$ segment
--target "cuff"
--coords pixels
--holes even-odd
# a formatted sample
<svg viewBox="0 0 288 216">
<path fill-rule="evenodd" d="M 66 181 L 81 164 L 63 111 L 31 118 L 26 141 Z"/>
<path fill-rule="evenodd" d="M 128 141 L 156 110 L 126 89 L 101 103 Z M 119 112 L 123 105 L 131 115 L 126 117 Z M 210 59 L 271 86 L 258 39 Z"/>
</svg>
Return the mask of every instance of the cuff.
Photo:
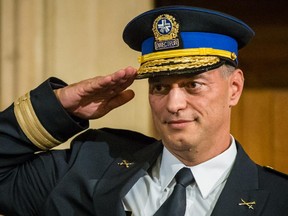
<svg viewBox="0 0 288 216">
<path fill-rule="evenodd" d="M 69 115 L 62 106 L 54 94 L 53 89 L 64 87 L 67 84 L 56 78 L 50 78 L 35 89 L 21 97 L 14 102 L 14 112 L 17 120 L 22 130 L 30 141 L 39 148 L 43 150 L 47 150 L 56 146 L 64 142 L 71 137 L 89 127 L 89 122 Z"/>
</svg>

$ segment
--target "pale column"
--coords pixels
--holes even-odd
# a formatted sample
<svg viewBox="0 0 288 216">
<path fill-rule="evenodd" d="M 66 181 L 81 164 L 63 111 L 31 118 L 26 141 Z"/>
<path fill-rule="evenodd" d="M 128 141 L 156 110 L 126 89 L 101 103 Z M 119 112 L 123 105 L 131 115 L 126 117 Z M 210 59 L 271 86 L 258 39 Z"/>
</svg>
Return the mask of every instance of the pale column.
<svg viewBox="0 0 288 216">
<path fill-rule="evenodd" d="M 1 56 L 0 63 L 0 110 L 5 107 L 9 105 L 13 100 L 15 96 L 14 80 L 16 68 L 15 62 L 17 57 L 15 50 L 16 45 L 15 42 L 15 17 L 14 13 L 15 9 L 15 2 L 12 0 L 11 1 L 7 0 L 0 1 L 1 7 L 0 5 L 1 22 L 0 39 L 1 49 L 0 54 Z"/>
<path fill-rule="evenodd" d="M 101 1 L 81 0 L 81 4 L 77 1 L 53 1 L 53 18 L 54 26 L 53 30 L 49 30 L 55 33 L 49 38 L 53 48 L 49 53 L 50 57 L 51 67 L 52 74 L 65 80 L 66 82 L 71 83 L 94 76 L 108 74 L 126 66 L 130 65 L 138 67 L 137 59 L 139 54 L 128 47 L 122 40 L 122 33 L 125 26 L 130 20 L 140 13 L 144 12 L 152 7 L 150 1 L 120 1 L 116 0 L 108 1 Z M 152 134 L 150 114 L 147 97 L 147 80 L 141 80 L 134 83 L 132 87 L 135 91 L 136 95 L 135 99 L 122 107 L 114 110 L 106 116 L 100 119 L 91 122 L 91 126 L 96 128 L 103 127 L 123 128 L 132 129 L 148 134 Z"/>
<path fill-rule="evenodd" d="M 16 0 L 1 0 L 1 67 L 0 71 L 1 83 L 1 108 L 9 105 L 17 97 L 18 97 L 37 85 L 43 80 L 44 65 L 43 52 L 44 54 L 43 45 L 43 17 L 43 6 L 44 0 L 14 1 Z"/>
</svg>

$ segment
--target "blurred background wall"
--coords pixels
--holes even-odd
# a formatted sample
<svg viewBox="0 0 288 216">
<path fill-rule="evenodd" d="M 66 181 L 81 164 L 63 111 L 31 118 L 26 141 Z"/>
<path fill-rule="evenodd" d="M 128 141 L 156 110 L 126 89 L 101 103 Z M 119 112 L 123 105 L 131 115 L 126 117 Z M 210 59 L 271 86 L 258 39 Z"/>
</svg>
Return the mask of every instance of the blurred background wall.
<svg viewBox="0 0 288 216">
<path fill-rule="evenodd" d="M 9 105 L 18 97 L 36 86 L 51 76 L 59 77 L 69 84 L 92 77 L 111 73 L 129 65 L 138 67 L 137 58 L 140 54 L 131 50 L 122 40 L 122 32 L 126 24 L 137 15 L 152 8 L 152 1 L 147 0 L 143 1 L 128 0 L 122 1 L 114 0 L 1 0 L 0 8 L 1 12 L 0 23 L 1 32 L 0 37 L 0 108 L 2 109 Z M 153 134 L 148 106 L 146 81 L 136 81 L 132 86 L 137 96 L 132 102 L 112 112 L 107 116 L 99 120 L 91 122 L 93 127 L 117 127 L 135 129 L 147 134 Z"/>
<path fill-rule="evenodd" d="M 219 10 L 232 14 L 248 23 L 255 30 L 256 35 L 251 44 L 240 53 L 240 67 L 244 70 L 246 86 L 239 104 L 233 111 L 232 133 L 242 144 L 253 159 L 262 165 L 269 165 L 281 171 L 288 173 L 288 150 L 286 133 L 288 132 L 288 23 L 285 8 L 285 0 L 270 1 L 266 0 L 243 0 L 239 1 L 231 0 L 216 1 L 212 0 L 147 0 L 143 1 L 133 0 L 39 0 L 0 0 L 0 110 L 11 104 L 16 98 L 35 87 L 49 77 L 56 76 L 70 83 L 95 76 L 107 74 L 128 65 L 138 67 L 137 58 L 139 54 L 129 48 L 122 40 L 122 32 L 124 27 L 133 17 L 151 8 L 172 4 L 180 4 L 191 5 Z M 118 109 L 101 119 L 91 123 L 91 127 L 116 127 L 132 129 L 151 135 L 156 135 L 151 121 L 147 98 L 147 84 L 145 80 L 134 82 L 132 87 L 137 95 L 133 101 Z M 68 147 L 67 142 L 60 147 Z"/>
</svg>

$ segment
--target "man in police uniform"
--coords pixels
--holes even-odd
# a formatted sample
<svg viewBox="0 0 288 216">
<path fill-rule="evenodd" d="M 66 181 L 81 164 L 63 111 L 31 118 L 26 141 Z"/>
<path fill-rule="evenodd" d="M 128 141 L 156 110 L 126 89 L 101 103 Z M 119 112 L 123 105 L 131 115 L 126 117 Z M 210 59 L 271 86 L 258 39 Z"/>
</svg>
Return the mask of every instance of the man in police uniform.
<svg viewBox="0 0 288 216">
<path fill-rule="evenodd" d="M 277 216 L 288 216 L 288 185 L 287 176 L 257 165 L 251 161 L 237 141 L 230 134 L 230 120 L 231 108 L 237 104 L 242 91 L 244 80 L 242 71 L 237 68 L 238 50 L 246 45 L 254 35 L 253 31 L 243 22 L 231 16 L 218 12 L 197 8 L 180 6 L 159 8 L 142 14 L 131 21 L 124 30 L 123 39 L 133 49 L 141 51 L 140 66 L 138 70 L 128 67 L 104 77 L 97 77 L 68 86 L 62 81 L 55 78 L 51 78 L 32 91 L 21 97 L 12 105 L 0 114 L 0 213 L 8 215 L 89 215 L 112 216 L 129 214 L 138 215 L 168 215 L 175 211 L 174 215 L 187 215 L 242 216 L 246 215 Z M 88 130 L 75 138 L 68 150 L 49 150 L 88 127 L 88 120 L 100 118 L 111 110 L 131 100 L 134 96 L 133 90 L 126 90 L 136 79 L 149 78 L 149 100 L 155 125 L 162 139 L 156 140 L 133 131 L 109 129 Z M 179 174 L 184 169 L 190 179 L 180 185 Z M 177 202 L 167 203 L 178 196 Z"/>
</svg>

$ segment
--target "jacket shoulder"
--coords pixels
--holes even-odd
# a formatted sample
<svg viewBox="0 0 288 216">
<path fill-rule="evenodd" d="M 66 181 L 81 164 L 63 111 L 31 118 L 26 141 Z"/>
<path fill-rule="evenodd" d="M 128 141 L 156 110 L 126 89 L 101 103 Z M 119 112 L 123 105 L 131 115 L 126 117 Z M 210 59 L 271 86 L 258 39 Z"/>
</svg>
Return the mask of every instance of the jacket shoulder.
<svg viewBox="0 0 288 216">
<path fill-rule="evenodd" d="M 106 133 L 110 135 L 112 135 L 116 136 L 120 138 L 127 139 L 136 140 L 141 143 L 146 144 L 154 143 L 156 140 L 155 138 L 147 136 L 141 133 L 135 131 L 123 129 L 106 128 L 102 128 L 97 131 L 100 131 Z"/>
<path fill-rule="evenodd" d="M 98 129 L 90 129 L 77 136 L 73 141 L 73 145 L 75 148 L 75 142 L 79 141 L 81 143 L 93 142 L 94 143 L 101 143 L 110 146 L 110 148 L 117 146 L 118 149 L 121 149 L 128 152 L 138 150 L 143 148 L 156 142 L 157 141 L 155 138 L 147 136 L 141 133 L 130 130 L 121 129 L 107 128 L 102 128 Z"/>
<path fill-rule="evenodd" d="M 269 166 L 263 166 L 264 171 L 272 175 L 278 176 L 278 177 L 288 180 L 288 174 L 284 173 L 274 169 L 273 167 Z"/>
</svg>

